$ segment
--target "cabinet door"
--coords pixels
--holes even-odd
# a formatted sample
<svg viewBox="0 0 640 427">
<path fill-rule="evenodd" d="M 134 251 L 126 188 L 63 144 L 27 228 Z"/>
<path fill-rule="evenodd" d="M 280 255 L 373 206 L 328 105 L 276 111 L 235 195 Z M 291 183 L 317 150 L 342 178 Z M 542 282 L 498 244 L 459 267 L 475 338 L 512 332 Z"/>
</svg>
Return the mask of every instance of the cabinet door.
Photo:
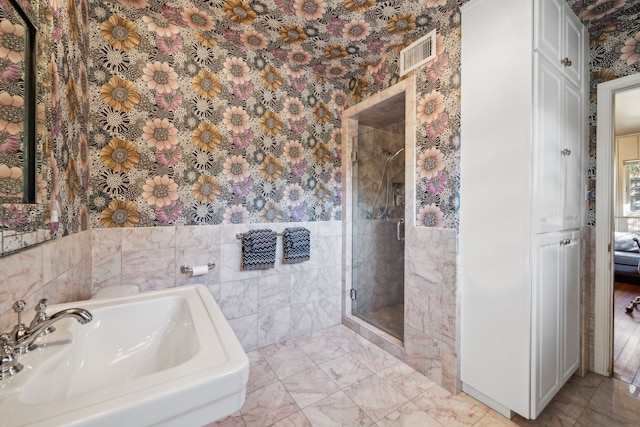
<svg viewBox="0 0 640 427">
<path fill-rule="evenodd" d="M 583 26 L 575 16 L 569 16 L 572 12 L 566 9 L 565 18 L 563 24 L 563 45 L 561 53 L 561 63 L 563 67 L 564 74 L 574 83 L 580 87 L 582 84 L 584 65 L 584 53 Z"/>
<path fill-rule="evenodd" d="M 562 90 L 563 120 L 563 138 L 559 147 L 561 155 L 561 166 L 564 171 L 564 180 L 562 214 L 562 230 L 576 228 L 581 225 L 581 212 L 584 207 L 582 181 L 583 172 L 582 167 L 582 146 L 583 138 L 582 127 L 583 119 L 581 115 L 583 108 L 583 100 L 580 91 L 565 79 Z"/>
<path fill-rule="evenodd" d="M 557 0 L 536 0 L 534 4 L 535 35 L 534 40 L 534 48 L 540 53 L 544 55 L 557 66 L 562 54 L 563 24 L 563 5 Z"/>
<path fill-rule="evenodd" d="M 534 264 L 532 322 L 532 365 L 531 415 L 534 419 L 560 388 L 560 363 L 561 291 L 561 278 L 560 237 L 556 233 L 538 239 L 538 243 L 534 249 Z"/>
<path fill-rule="evenodd" d="M 561 97 L 563 84 L 561 74 L 542 55 L 534 54 L 535 77 L 534 86 L 535 91 L 534 106 L 534 165 L 533 169 L 534 181 L 533 193 L 534 197 L 534 232 L 541 232 L 558 231 L 562 229 L 562 202 L 565 174 L 561 166 L 562 146 L 561 140 L 563 136 L 562 123 L 562 101 Z"/>
<path fill-rule="evenodd" d="M 564 308 L 562 311 L 562 322 L 561 341 L 562 345 L 561 376 L 561 387 L 577 369 L 579 365 L 580 355 L 580 319 L 581 303 L 580 280 L 580 243 L 579 234 L 575 233 L 571 238 L 563 240 L 561 245 L 562 279 L 562 289 L 563 293 L 561 303 Z"/>
</svg>

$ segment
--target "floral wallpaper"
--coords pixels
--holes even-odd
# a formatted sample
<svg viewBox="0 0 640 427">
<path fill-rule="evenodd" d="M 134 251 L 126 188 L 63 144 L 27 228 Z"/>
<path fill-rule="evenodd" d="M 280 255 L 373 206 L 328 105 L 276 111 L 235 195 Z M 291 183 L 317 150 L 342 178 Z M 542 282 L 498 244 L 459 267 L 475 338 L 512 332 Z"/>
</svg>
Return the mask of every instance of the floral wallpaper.
<svg viewBox="0 0 640 427">
<path fill-rule="evenodd" d="M 640 72 L 640 3 L 632 0 L 578 0 L 569 2 L 574 12 L 580 17 L 588 31 L 589 39 L 590 100 L 589 111 L 589 156 L 588 175 L 589 197 L 587 216 L 587 224 L 593 226 L 596 220 L 595 215 L 596 146 L 597 102 L 597 84 Z"/>
<path fill-rule="evenodd" d="M 459 117 L 459 6 L 466 1 L 282 0 L 173 1 L 137 0 L 50 0 L 50 17 L 53 27 L 51 133 L 51 195 L 61 202 L 62 214 L 59 234 L 68 234 L 90 227 L 109 227 L 340 219 L 341 215 L 340 122 L 342 110 L 399 81 L 397 59 L 400 48 L 434 28 L 438 29 L 438 59 L 415 71 L 418 78 L 417 217 L 418 225 L 457 228 Z M 593 188 L 595 180 L 595 83 L 639 72 L 640 6 L 628 0 L 567 0 L 588 28 L 590 37 L 591 103 L 589 118 L 591 129 L 589 180 Z M 595 224 L 593 198 L 589 205 L 588 224 Z"/>
</svg>

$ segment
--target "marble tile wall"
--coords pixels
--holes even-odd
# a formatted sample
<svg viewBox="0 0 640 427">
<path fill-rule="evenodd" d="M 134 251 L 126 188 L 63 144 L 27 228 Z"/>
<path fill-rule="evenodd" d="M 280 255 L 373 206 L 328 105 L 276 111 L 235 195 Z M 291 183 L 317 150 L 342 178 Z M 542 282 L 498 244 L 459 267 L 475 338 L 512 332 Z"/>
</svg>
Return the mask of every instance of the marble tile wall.
<svg viewBox="0 0 640 427">
<path fill-rule="evenodd" d="M 45 243 L 17 253 L 0 258 L 0 271 L 2 271 L 2 280 L 0 284 L 0 331 L 5 331 L 16 324 L 16 316 L 12 309 L 13 303 L 20 299 L 27 301 L 27 309 L 33 308 L 40 298 L 47 298 L 50 304 L 86 299 L 91 296 L 91 289 L 89 285 L 91 277 L 91 235 L 89 231 L 84 231 Z M 27 323 L 31 320 L 29 316 Z"/>
<path fill-rule="evenodd" d="M 157 227 L 126 229 L 94 229 L 92 236 L 93 258 L 92 293 L 106 286 L 135 284 L 142 290 L 157 289 L 198 283 L 205 284 L 217 301 L 246 351 L 249 351 L 340 323 L 341 315 L 341 223 L 336 221 L 318 222 L 270 224 Z M 287 226 L 302 226 L 311 230 L 311 260 L 297 264 L 282 264 L 282 245 L 279 237 L 275 268 L 266 270 L 241 271 L 241 241 L 235 236 L 250 229 L 268 228 L 281 233 Z M 202 265 L 213 261 L 217 265 L 204 276 L 191 277 L 180 272 L 180 265 Z"/>
</svg>

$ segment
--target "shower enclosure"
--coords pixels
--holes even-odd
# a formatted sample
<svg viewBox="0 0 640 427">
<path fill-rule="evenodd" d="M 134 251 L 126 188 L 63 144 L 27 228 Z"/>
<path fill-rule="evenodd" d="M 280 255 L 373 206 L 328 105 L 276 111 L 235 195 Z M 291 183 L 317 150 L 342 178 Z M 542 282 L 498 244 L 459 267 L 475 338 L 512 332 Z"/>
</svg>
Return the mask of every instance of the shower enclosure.
<svg viewBox="0 0 640 427">
<path fill-rule="evenodd" d="M 359 124 L 358 134 L 352 141 L 352 183 L 351 187 L 353 204 L 352 219 L 352 272 L 351 309 L 353 315 L 401 340 L 403 339 L 404 310 L 404 229 L 405 207 L 405 124 L 404 120 L 376 128 Z"/>
</svg>

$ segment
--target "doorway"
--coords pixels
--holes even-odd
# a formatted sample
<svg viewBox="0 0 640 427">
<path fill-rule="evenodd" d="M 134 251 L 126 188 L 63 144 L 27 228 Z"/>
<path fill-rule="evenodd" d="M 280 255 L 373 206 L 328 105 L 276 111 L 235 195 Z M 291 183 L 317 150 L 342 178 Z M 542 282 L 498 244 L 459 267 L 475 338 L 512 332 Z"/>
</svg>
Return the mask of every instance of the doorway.
<svg viewBox="0 0 640 427">
<path fill-rule="evenodd" d="M 596 184 L 595 269 L 594 302 L 595 321 L 594 336 L 594 354 L 593 367 L 595 372 L 607 376 L 612 375 L 613 361 L 613 341 L 614 279 L 613 258 L 614 234 L 615 144 L 615 103 L 616 95 L 640 88 L 640 73 L 603 83 L 598 86 L 597 125 L 597 148 L 596 159 L 597 177 Z"/>
</svg>

